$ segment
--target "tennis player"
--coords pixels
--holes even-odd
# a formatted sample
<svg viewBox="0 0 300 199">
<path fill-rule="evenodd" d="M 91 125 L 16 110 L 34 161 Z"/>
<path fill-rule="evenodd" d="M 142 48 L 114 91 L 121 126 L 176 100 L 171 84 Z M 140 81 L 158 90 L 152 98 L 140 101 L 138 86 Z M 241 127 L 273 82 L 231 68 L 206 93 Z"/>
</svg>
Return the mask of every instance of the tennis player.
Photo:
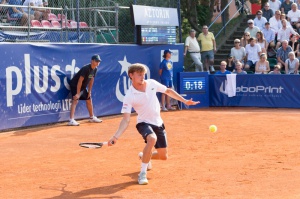
<svg viewBox="0 0 300 199">
<path fill-rule="evenodd" d="M 72 97 L 72 101 L 70 113 L 70 119 L 68 125 L 73 126 L 79 126 L 79 124 L 74 118 L 75 110 L 78 103 L 78 100 L 85 100 L 86 104 L 90 117 L 89 121 L 99 123 L 103 121 L 99 119 L 93 114 L 93 106 L 91 96 L 91 92 L 94 81 L 94 78 L 97 72 L 97 68 L 100 63 L 101 60 L 99 55 L 93 55 L 91 59 L 91 63 L 86 65 L 79 70 L 71 80 L 70 84 Z"/>
<path fill-rule="evenodd" d="M 152 79 L 145 80 L 145 75 L 147 71 L 146 66 L 142 64 L 137 63 L 129 66 L 128 74 L 132 82 L 132 84 L 128 90 L 124 98 L 122 110 L 123 116 L 118 129 L 111 139 L 109 140 L 108 145 L 111 146 L 117 142 L 117 141 L 129 125 L 132 108 L 134 108 L 138 115 L 136 128 L 145 141 L 146 145 L 143 151 L 142 158 L 141 170 L 138 177 L 138 183 L 142 185 L 149 183 L 146 176 L 148 164 L 151 159 L 155 159 L 166 160 L 168 156 L 167 153 L 167 138 L 164 124 L 160 115 L 160 104 L 156 95 L 157 91 L 165 94 L 188 105 L 195 105 L 201 102 L 198 101 L 186 100 L 175 91 L 167 87 Z M 153 146 L 157 150 L 152 153 Z"/>
</svg>

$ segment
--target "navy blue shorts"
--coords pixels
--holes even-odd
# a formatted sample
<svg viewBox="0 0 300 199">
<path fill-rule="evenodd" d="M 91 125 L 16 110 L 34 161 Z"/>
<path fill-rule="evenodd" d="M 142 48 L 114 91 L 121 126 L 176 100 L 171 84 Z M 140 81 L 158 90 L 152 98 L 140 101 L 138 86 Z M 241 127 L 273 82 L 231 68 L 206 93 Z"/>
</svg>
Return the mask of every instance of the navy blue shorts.
<svg viewBox="0 0 300 199">
<path fill-rule="evenodd" d="M 172 88 L 173 84 L 173 81 L 171 80 L 161 80 L 161 84 L 165 85 L 167 88 Z"/>
<path fill-rule="evenodd" d="M 137 124 L 136 127 L 138 131 L 142 136 L 145 141 L 146 144 L 147 142 L 147 136 L 150 134 L 155 133 L 157 137 L 157 140 L 155 146 L 156 150 L 158 148 L 167 148 L 167 140 L 165 128 L 164 124 L 161 124 L 163 125 L 159 127 L 154 125 L 142 122 Z"/>
<path fill-rule="evenodd" d="M 91 98 L 88 96 L 88 92 L 87 89 L 85 89 L 80 92 L 80 96 L 79 100 L 88 100 Z M 75 87 L 71 87 L 71 91 L 72 97 L 73 99 L 73 95 L 74 97 L 77 93 L 77 88 Z"/>
</svg>

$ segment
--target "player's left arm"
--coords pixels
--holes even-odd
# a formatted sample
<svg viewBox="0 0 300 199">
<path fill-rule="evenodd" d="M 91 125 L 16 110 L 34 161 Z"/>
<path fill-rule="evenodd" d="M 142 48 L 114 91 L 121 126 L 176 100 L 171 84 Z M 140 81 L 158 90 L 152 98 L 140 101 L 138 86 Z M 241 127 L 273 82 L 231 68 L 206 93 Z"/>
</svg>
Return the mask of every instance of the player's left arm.
<svg viewBox="0 0 300 199">
<path fill-rule="evenodd" d="M 180 95 L 175 91 L 173 89 L 167 88 L 166 92 L 165 90 L 165 94 L 166 94 L 172 98 L 182 102 L 187 105 L 196 105 L 200 103 L 200 101 L 193 101 L 191 97 L 191 99 L 187 100 Z"/>
</svg>

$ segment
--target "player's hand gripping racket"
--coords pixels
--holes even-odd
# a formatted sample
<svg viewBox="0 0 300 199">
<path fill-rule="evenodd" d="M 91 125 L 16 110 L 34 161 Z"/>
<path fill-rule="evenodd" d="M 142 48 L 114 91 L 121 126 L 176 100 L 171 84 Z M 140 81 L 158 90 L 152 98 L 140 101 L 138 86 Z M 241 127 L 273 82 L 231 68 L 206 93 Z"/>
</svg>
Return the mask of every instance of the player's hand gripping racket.
<svg viewBox="0 0 300 199">
<path fill-rule="evenodd" d="M 108 142 L 97 142 L 99 143 L 95 142 L 91 143 L 85 142 L 81 143 L 78 145 L 85 148 L 91 148 L 96 149 L 100 148 L 105 145 L 108 145 Z M 111 143 L 114 144 L 114 142 Z"/>
</svg>

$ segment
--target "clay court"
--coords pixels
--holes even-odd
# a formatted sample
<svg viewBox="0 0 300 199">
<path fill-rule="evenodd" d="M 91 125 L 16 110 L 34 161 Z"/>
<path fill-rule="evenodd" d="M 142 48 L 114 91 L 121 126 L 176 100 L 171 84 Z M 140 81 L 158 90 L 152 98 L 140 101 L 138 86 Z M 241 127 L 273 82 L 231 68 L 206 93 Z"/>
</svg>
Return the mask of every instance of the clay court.
<svg viewBox="0 0 300 199">
<path fill-rule="evenodd" d="M 296 109 L 231 108 L 210 108 L 208 109 L 175 111 L 162 113 L 168 134 L 169 150 L 169 159 L 165 161 L 153 161 L 153 170 L 148 172 L 149 185 L 137 185 L 137 178 L 140 168 L 140 162 L 137 155 L 144 146 L 143 140 L 135 129 L 136 115 L 132 115 L 130 126 L 115 146 L 98 149 L 87 149 L 77 146 L 81 142 L 88 141 L 93 142 L 106 141 L 113 135 L 120 121 L 120 116 L 102 118 L 104 123 L 98 124 L 92 124 L 82 119 L 80 127 L 68 127 L 65 123 L 0 133 L 0 153 L 1 159 L 0 198 L 53 199 L 63 198 L 67 199 L 106 198 L 112 199 L 131 198 L 203 198 L 207 199 L 222 198 L 300 198 L 300 132 L 299 124 L 300 112 Z M 212 124 L 217 125 L 218 129 L 216 133 L 209 132 L 208 127 Z"/>
</svg>

